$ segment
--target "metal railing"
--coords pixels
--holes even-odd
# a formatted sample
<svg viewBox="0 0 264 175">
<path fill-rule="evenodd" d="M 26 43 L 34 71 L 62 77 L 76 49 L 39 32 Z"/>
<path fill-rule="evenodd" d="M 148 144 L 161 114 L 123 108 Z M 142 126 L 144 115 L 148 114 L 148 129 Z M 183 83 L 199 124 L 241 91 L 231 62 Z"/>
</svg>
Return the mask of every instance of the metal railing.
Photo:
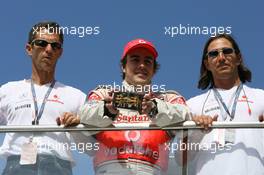
<svg viewBox="0 0 264 175">
<path fill-rule="evenodd" d="M 183 130 L 183 135 L 187 135 L 189 129 L 200 129 L 203 127 L 198 126 L 192 121 L 186 121 L 182 123 L 174 126 L 158 127 L 159 126 L 144 127 L 113 127 L 115 126 L 101 128 L 99 127 L 83 125 L 84 124 L 79 124 L 78 126 L 70 127 L 66 127 L 62 125 L 61 126 L 53 125 L 0 125 L 0 133 L 15 132 L 62 132 L 83 131 L 107 131 L 128 130 Z M 264 122 L 213 122 L 211 127 L 208 128 L 237 128 L 241 129 L 256 128 L 264 128 Z M 183 164 L 181 168 L 181 175 L 187 175 L 188 173 L 188 164 Z M 183 162 L 188 161 L 183 158 Z M 186 158 L 187 156 L 187 151 L 185 156 Z"/>
<path fill-rule="evenodd" d="M 104 128 L 92 126 L 88 126 L 81 124 L 77 126 L 72 127 L 68 127 L 53 125 L 8 125 L 0 126 L 0 133 L 11 132 L 59 132 L 80 131 L 105 131 L 126 130 L 176 130 L 197 129 L 201 129 L 201 127 L 196 125 L 193 121 L 187 121 L 179 125 L 163 127 L 154 126 L 148 127 L 104 127 Z M 264 128 L 264 122 L 247 122 L 249 123 L 243 122 L 213 122 L 212 126 L 209 128 L 245 128 L 243 129 L 250 128 Z"/>
</svg>

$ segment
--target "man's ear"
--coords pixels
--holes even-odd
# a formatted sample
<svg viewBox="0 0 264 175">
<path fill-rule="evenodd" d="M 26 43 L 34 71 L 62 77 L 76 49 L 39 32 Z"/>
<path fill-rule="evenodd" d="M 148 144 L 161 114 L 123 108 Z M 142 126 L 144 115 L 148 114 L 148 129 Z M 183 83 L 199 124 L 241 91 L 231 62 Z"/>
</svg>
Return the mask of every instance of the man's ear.
<svg viewBox="0 0 264 175">
<path fill-rule="evenodd" d="M 26 51 L 29 56 L 32 56 L 32 48 L 33 46 L 31 44 L 27 43 L 26 46 Z"/>
<path fill-rule="evenodd" d="M 125 72 L 125 67 L 123 66 L 121 66 L 122 72 L 125 73 L 126 71 Z"/>
<path fill-rule="evenodd" d="M 59 54 L 59 58 L 62 56 L 63 52 L 63 48 L 61 48 L 59 52 L 61 52 Z"/>
</svg>

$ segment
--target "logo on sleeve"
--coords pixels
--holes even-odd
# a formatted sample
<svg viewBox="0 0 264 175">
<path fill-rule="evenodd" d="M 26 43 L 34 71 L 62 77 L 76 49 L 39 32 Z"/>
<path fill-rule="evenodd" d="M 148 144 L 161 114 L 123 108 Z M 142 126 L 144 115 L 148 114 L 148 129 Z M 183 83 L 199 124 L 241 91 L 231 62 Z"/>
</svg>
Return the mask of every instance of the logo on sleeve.
<svg viewBox="0 0 264 175">
<path fill-rule="evenodd" d="M 169 102 L 172 104 L 181 104 L 186 105 L 185 101 L 183 97 L 178 97 L 173 99 Z"/>
<path fill-rule="evenodd" d="M 94 93 L 92 93 L 88 98 L 88 100 L 101 100 L 100 96 Z"/>
</svg>

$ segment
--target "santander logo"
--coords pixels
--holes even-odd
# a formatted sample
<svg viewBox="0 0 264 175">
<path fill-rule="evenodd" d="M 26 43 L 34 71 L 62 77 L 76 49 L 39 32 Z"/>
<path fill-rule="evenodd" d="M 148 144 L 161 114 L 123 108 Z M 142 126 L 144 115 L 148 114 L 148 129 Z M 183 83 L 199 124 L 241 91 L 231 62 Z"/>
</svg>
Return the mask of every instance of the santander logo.
<svg viewBox="0 0 264 175">
<path fill-rule="evenodd" d="M 117 117 L 116 122 L 117 123 L 145 123 L 145 122 L 149 123 L 150 121 L 150 120 L 149 116 L 145 115 L 146 114 L 140 115 L 133 115 L 131 116 L 127 115 L 123 115 L 121 114 Z"/>
</svg>

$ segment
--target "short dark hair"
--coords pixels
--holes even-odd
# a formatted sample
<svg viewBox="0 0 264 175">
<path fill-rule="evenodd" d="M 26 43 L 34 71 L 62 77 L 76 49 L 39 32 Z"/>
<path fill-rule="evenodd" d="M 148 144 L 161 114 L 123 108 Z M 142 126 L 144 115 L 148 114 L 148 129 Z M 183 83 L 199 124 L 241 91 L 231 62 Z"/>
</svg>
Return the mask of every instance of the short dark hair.
<svg viewBox="0 0 264 175">
<path fill-rule="evenodd" d="M 43 29 L 44 29 L 44 28 L 49 30 L 49 32 L 51 32 L 55 33 L 59 35 L 60 42 L 63 44 L 64 39 L 63 32 L 60 26 L 57 22 L 49 21 L 44 21 L 40 22 L 34 25 L 31 29 L 28 36 L 28 43 L 31 44 L 33 40 L 34 40 L 37 33 L 38 32 Z"/>
<path fill-rule="evenodd" d="M 156 61 L 158 60 L 154 59 L 154 74 L 159 70 L 160 66 L 160 64 Z M 127 61 L 127 56 L 125 56 L 122 60 L 121 58 L 120 64 L 123 69 L 126 65 Z M 125 77 L 125 74 L 121 69 L 122 78 L 124 81 Z"/>
<path fill-rule="evenodd" d="M 236 55 L 241 57 L 241 63 L 238 67 L 238 71 L 239 77 L 242 82 L 243 83 L 247 82 L 251 82 L 251 77 L 252 75 L 250 70 L 244 65 L 241 51 L 240 50 L 238 45 L 232 36 L 228 34 L 219 34 L 214 37 L 209 38 L 206 43 L 204 47 L 203 52 L 202 60 L 200 70 L 200 76 L 198 84 L 198 88 L 203 90 L 209 87 L 209 88 L 213 88 L 214 84 L 212 73 L 208 70 L 207 69 L 203 61 L 209 57 L 207 57 L 208 47 L 212 41 L 213 41 L 220 38 L 224 38 L 228 40 L 232 45 Z"/>
</svg>

